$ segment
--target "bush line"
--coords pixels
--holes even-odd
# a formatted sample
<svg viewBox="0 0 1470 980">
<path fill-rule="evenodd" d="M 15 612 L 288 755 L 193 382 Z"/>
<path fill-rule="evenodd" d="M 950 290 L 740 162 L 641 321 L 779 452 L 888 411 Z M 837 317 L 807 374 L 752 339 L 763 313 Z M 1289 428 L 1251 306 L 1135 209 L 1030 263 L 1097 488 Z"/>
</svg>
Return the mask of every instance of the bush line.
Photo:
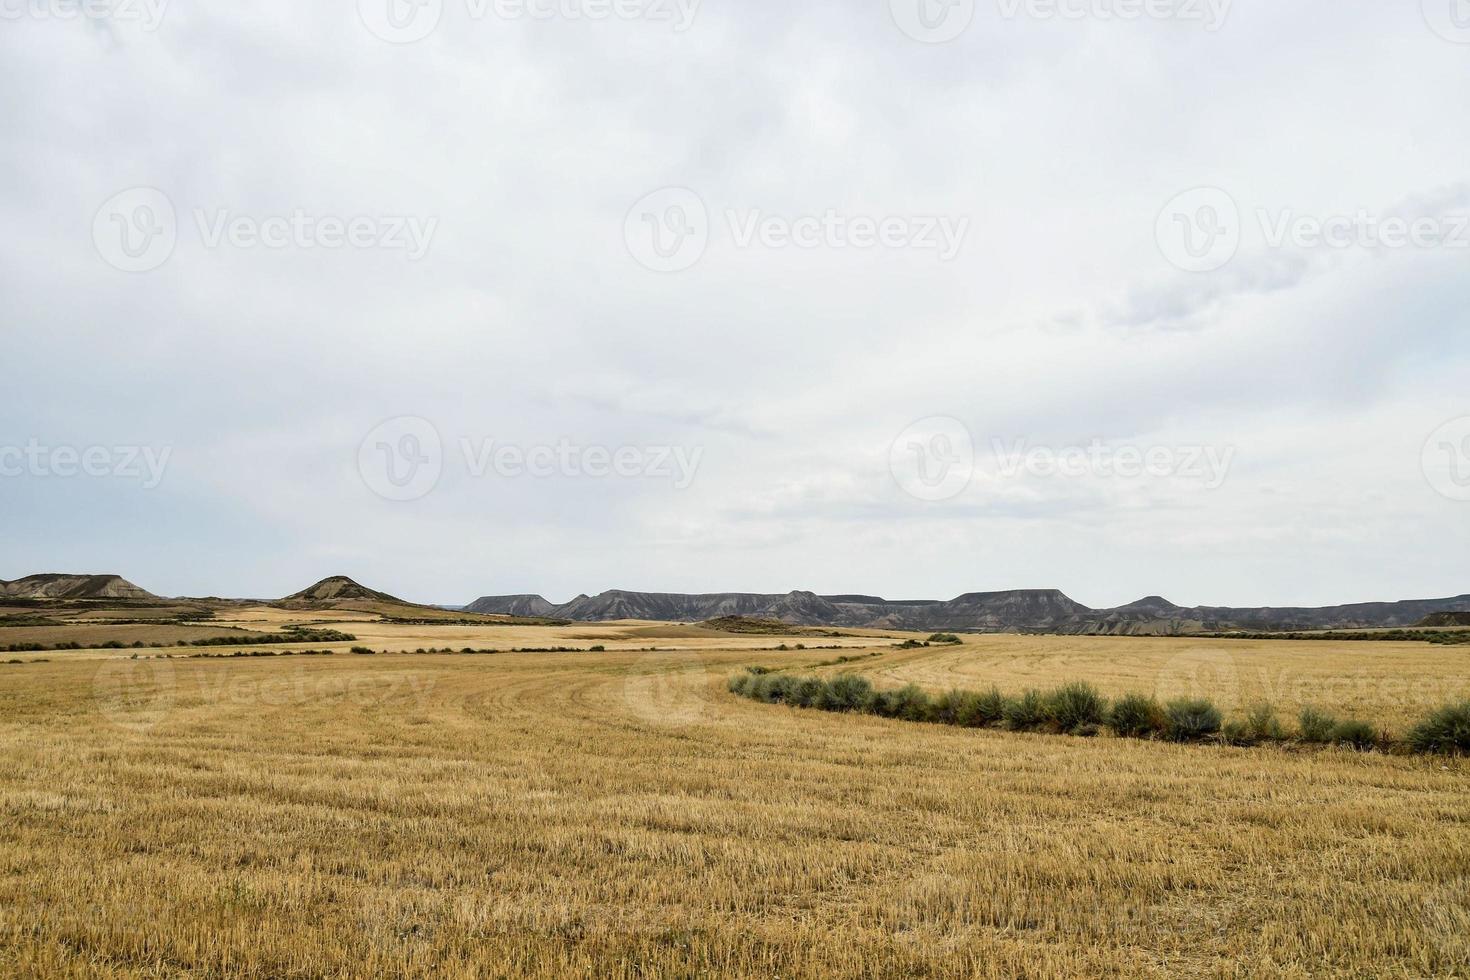
<svg viewBox="0 0 1470 980">
<path fill-rule="evenodd" d="M 1310 706 L 1300 712 L 1296 736 L 1288 735 L 1271 704 L 1252 704 L 1243 720 L 1224 721 L 1220 710 L 1207 698 L 1182 698 L 1163 703 L 1150 696 L 1129 693 L 1110 703 L 1088 682 L 1071 682 L 1047 692 L 1033 689 L 1008 697 L 995 688 L 983 693 L 955 689 L 934 696 L 914 685 L 879 691 L 863 676 L 845 672 L 831 679 L 789 676 L 756 666 L 729 678 L 728 689 L 734 694 L 764 703 L 974 728 L 1001 727 L 1006 729 L 1090 737 L 1108 728 L 1118 737 L 1244 746 L 1289 741 L 1321 745 L 1339 745 L 1362 751 L 1403 747 L 1419 753 L 1470 754 L 1470 701 L 1443 706 L 1414 728 L 1401 743 L 1363 721 L 1341 720 Z"/>
</svg>

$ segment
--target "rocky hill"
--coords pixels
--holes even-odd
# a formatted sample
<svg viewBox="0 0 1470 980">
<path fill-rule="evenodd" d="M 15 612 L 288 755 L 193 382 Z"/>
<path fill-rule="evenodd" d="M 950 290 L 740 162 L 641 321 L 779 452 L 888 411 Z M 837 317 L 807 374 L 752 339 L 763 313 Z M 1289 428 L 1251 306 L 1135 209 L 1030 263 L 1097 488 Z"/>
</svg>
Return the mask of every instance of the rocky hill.
<svg viewBox="0 0 1470 980">
<path fill-rule="evenodd" d="M 1470 612 L 1439 612 L 1430 615 L 1416 625 L 1423 627 L 1437 628 L 1470 627 Z"/>
<path fill-rule="evenodd" d="M 31 575 L 14 581 L 0 580 L 0 597 L 33 600 L 156 600 L 160 598 L 116 575 L 52 574 Z"/>
<path fill-rule="evenodd" d="M 411 604 L 388 594 L 370 589 L 345 576 L 333 576 L 324 579 L 302 591 L 286 597 L 280 602 L 290 604 L 332 604 L 351 601 L 361 601 L 407 605 Z"/>
<path fill-rule="evenodd" d="M 556 607 L 540 595 L 510 595 L 508 596 L 486 596 L 462 608 L 464 612 L 481 614 L 536 618 L 550 616 Z"/>
</svg>

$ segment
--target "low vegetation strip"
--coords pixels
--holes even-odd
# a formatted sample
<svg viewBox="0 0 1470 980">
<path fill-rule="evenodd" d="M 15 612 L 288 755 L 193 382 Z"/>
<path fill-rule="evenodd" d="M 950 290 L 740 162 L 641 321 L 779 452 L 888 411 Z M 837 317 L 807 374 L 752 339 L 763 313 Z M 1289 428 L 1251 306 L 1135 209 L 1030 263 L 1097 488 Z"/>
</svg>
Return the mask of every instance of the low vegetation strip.
<svg viewBox="0 0 1470 980">
<path fill-rule="evenodd" d="M 99 643 L 79 641 L 66 641 L 48 644 L 31 642 L 0 645 L 0 652 L 37 652 L 94 649 L 114 650 L 123 649 L 144 649 L 168 647 L 193 647 L 275 645 L 310 642 L 317 643 L 340 643 L 357 641 L 356 635 L 332 629 L 317 629 L 287 626 L 284 632 L 266 634 L 242 632 L 235 634 L 188 640 L 181 639 L 170 643 L 139 640 L 129 643 L 118 639 Z"/>
<path fill-rule="evenodd" d="M 993 688 L 985 693 L 955 689 L 935 696 L 912 684 L 898 689 L 876 690 L 866 678 L 850 673 L 831 678 L 789 676 L 760 668 L 749 668 L 728 680 L 731 693 L 765 703 L 837 712 L 865 713 L 881 717 L 973 728 L 997 727 L 1011 730 L 1095 737 L 1107 728 L 1118 737 L 1246 746 L 1274 742 L 1346 746 L 1360 751 L 1397 749 L 1425 753 L 1470 753 L 1470 701 L 1444 706 L 1412 729 L 1401 741 L 1363 721 L 1339 719 L 1309 706 L 1300 713 L 1297 732 L 1289 734 L 1268 703 L 1252 705 L 1244 719 L 1226 722 L 1217 706 L 1205 698 L 1182 698 L 1163 703 L 1148 695 L 1128 694 L 1110 703 L 1090 683 L 1071 682 L 1047 692 L 1032 689 L 1010 697 Z"/>
<path fill-rule="evenodd" d="M 1393 642 L 1426 642 L 1438 645 L 1470 645 L 1470 630 L 1414 628 L 1410 629 L 1306 632 L 1300 631 L 1278 632 L 1214 632 L 1197 634 L 1202 638 L 1215 639 L 1260 640 L 1328 641 Z"/>
</svg>

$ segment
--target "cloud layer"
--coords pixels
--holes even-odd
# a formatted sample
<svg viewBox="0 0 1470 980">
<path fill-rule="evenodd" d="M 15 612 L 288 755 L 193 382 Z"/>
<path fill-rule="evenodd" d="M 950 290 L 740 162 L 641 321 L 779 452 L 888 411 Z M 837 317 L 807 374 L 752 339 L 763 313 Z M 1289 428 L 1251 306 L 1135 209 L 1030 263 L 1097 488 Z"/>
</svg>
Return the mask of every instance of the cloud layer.
<svg viewBox="0 0 1470 980">
<path fill-rule="evenodd" d="M 157 592 L 279 596 L 332 572 L 420 601 L 455 602 L 494 592 L 810 590 L 946 598 L 968 590 L 1055 586 L 1096 607 L 1159 592 L 1182 604 L 1304 604 L 1464 593 L 1469 514 L 1470 383 L 1470 230 L 1454 241 L 1466 204 L 1470 51 L 1434 4 L 1227 4 L 1217 31 L 1186 16 L 1119 18 L 1120 5 L 981 2 L 950 41 L 911 36 L 969 9 L 926 0 L 859 3 L 429 3 L 169 5 L 118 2 L 109 17 L 70 17 L 65 3 L 11 3 L 0 29 L 0 321 L 5 332 L 0 447 L 42 453 L 0 455 L 0 578 L 42 571 L 118 572 Z M 1362 215 L 1438 221 L 1445 241 L 1433 247 L 1273 242 L 1272 228 Z M 117 471 L 63 475 L 57 447 L 170 450 L 157 487 Z M 1154 468 L 1010 466 L 1015 447 L 1057 457 L 1093 446 L 1156 455 Z M 1181 269 L 1193 241 L 1229 245 L 1230 260 L 1204 273 Z M 1219 214 L 1168 208 L 1197 187 L 1225 194 Z M 412 44 L 383 39 L 423 11 L 438 12 L 434 29 Z M 1179 460 L 1209 450 L 1231 462 L 1219 481 L 1188 470 Z M 966 228 L 956 256 L 923 245 L 926 228 Z M 553 462 L 536 473 L 493 464 L 505 447 Z M 699 462 L 688 485 L 653 464 L 678 452 Z M 425 479 L 432 488 L 397 500 L 393 480 Z"/>
</svg>

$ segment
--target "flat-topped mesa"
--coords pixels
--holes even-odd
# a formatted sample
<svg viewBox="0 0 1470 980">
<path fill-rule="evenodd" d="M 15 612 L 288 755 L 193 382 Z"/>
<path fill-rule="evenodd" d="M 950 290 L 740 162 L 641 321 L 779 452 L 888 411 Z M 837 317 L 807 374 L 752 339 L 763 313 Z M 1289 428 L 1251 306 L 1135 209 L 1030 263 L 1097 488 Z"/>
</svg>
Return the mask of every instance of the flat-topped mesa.
<svg viewBox="0 0 1470 980">
<path fill-rule="evenodd" d="M 487 615 L 498 615 L 530 618 L 549 617 L 557 607 L 543 596 L 532 594 L 499 596 L 484 596 L 467 605 L 464 611 L 471 613 Z"/>
<path fill-rule="evenodd" d="M 28 576 L 14 581 L 0 580 L 0 596 L 16 599 L 39 600 L 156 600 L 161 598 L 116 575 L 99 575 L 48 573 Z"/>
</svg>

